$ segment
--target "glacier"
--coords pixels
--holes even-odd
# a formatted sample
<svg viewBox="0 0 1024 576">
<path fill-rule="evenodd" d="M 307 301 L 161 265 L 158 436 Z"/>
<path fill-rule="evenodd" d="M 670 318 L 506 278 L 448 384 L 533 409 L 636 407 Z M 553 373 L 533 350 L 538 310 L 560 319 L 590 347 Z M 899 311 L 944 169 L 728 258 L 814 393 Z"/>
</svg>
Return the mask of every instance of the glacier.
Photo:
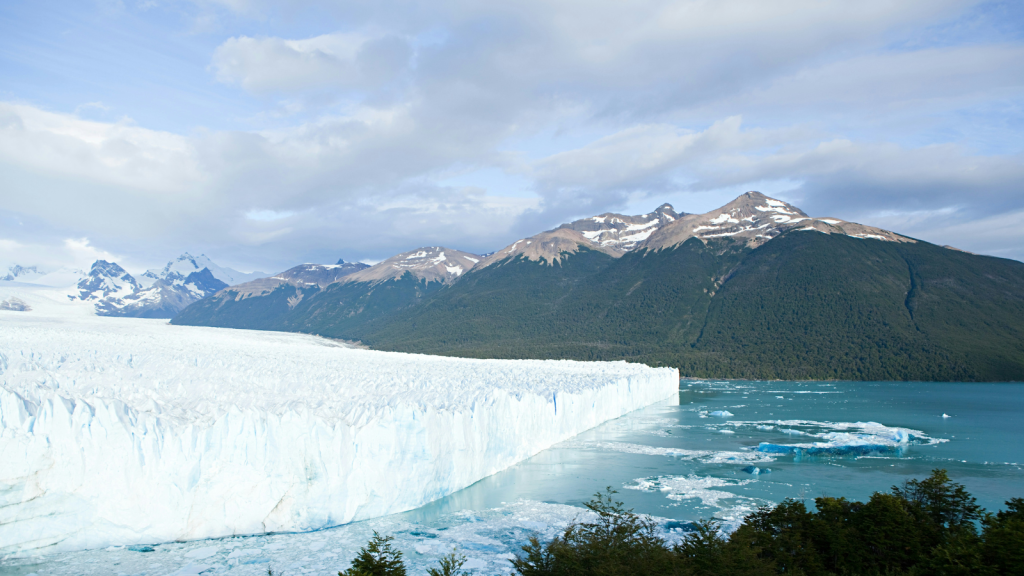
<svg viewBox="0 0 1024 576">
<path fill-rule="evenodd" d="M 60 304 L 57 296 L 6 287 L 0 293 L 30 302 L 31 311 L 0 311 L 0 533 L 0 557 L 239 535 L 310 531 L 412 509 L 456 491 L 610 419 L 676 395 L 678 371 L 620 362 L 524 361 L 463 359 L 371 351 L 310 335 L 168 325 L 164 320 L 99 317 Z"/>
</svg>

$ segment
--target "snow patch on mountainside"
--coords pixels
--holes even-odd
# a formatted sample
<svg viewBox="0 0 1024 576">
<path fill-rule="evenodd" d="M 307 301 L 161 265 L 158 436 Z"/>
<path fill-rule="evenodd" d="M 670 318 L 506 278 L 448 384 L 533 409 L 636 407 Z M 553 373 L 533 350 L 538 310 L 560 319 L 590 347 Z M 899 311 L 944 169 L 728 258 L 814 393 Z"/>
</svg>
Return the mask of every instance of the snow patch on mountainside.
<svg viewBox="0 0 1024 576">
<path fill-rule="evenodd" d="M 267 276 L 267 274 L 262 272 L 243 273 L 228 267 L 223 267 L 216 264 L 203 254 L 196 258 L 186 252 L 174 260 L 170 261 L 163 269 L 151 269 L 140 275 L 139 281 L 147 288 L 158 280 L 177 277 L 186 277 L 193 273 L 208 269 L 214 278 L 229 286 L 235 285 Z"/>
<path fill-rule="evenodd" d="M 368 282 L 375 283 L 399 279 L 408 272 L 418 281 L 451 283 L 456 280 L 466 271 L 475 267 L 481 259 L 479 256 L 448 248 L 435 246 L 420 248 L 399 254 L 366 269 L 356 272 L 345 278 L 343 282 Z"/>
<path fill-rule="evenodd" d="M 831 218 L 812 218 L 794 206 L 782 201 L 768 197 L 758 192 L 747 192 L 723 207 L 703 214 L 686 215 L 658 229 L 635 248 L 640 249 L 658 250 L 678 245 L 691 238 L 697 238 L 704 241 L 722 238 L 730 238 L 744 242 L 748 247 L 756 247 L 788 231 L 814 231 L 830 234 L 842 234 L 857 238 L 866 238 L 896 242 L 913 242 L 913 240 L 885 230 Z"/>
<path fill-rule="evenodd" d="M 4 506 L 0 507 L 0 555 L 194 539 L 239 534 L 312 530 L 414 508 L 460 489 L 607 420 L 677 394 L 678 371 L 619 362 L 513 361 L 463 359 L 358 350 L 308 335 L 167 325 L 164 321 L 71 315 L 43 294 L 21 294 L 41 305 L 30 311 L 0 311 L 0 474 Z"/>
<path fill-rule="evenodd" d="M 664 204 L 651 213 L 635 216 L 610 213 L 583 219 L 562 225 L 559 229 L 569 229 L 578 231 L 588 240 L 603 247 L 622 252 L 630 251 L 653 234 L 658 229 L 676 220 L 679 216 L 670 204 Z"/>
<path fill-rule="evenodd" d="M 660 228 L 674 222 L 679 216 L 670 204 L 664 204 L 652 212 L 636 216 L 608 213 L 578 220 L 528 238 L 518 240 L 484 259 L 477 269 L 519 257 L 553 266 L 566 255 L 578 253 L 580 247 L 605 253 L 614 257 L 618 257 L 638 246 Z"/>
</svg>

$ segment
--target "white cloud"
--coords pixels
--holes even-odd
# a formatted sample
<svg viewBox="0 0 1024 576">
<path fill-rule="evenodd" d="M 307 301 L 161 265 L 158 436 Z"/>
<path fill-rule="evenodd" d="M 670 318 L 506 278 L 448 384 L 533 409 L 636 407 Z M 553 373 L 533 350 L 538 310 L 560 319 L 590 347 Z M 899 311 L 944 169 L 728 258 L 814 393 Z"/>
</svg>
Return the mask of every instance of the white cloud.
<svg viewBox="0 0 1024 576">
<path fill-rule="evenodd" d="M 236 84 L 251 92 L 299 92 L 310 89 L 327 88 L 371 90 L 394 81 L 408 67 L 412 54 L 408 41 L 394 35 L 371 35 L 364 33 L 334 33 L 301 40 L 290 40 L 269 37 L 255 38 L 244 36 L 230 38 L 218 47 L 213 54 L 211 67 L 219 81 L 228 84 Z"/>
<path fill-rule="evenodd" d="M 27 243 L 9 239 L 0 238 L 0 270 L 6 271 L 8 267 L 17 264 L 25 266 L 36 266 L 43 272 L 52 272 L 63 267 L 88 271 L 91 264 L 97 260 L 118 261 L 123 259 L 118 255 L 92 245 L 88 238 L 69 238 L 53 243 Z"/>
<path fill-rule="evenodd" d="M 280 212 L 272 210 L 254 210 L 256 209 L 246 212 L 245 217 L 250 220 L 261 221 L 268 222 L 288 218 L 295 215 L 295 212 L 291 211 L 284 211 Z"/>
<path fill-rule="evenodd" d="M 1024 99 L 1024 51 L 1018 43 L 933 42 L 937 27 L 977 3 L 969 0 L 760 1 L 644 0 L 637 2 L 422 2 L 277 4 L 260 0 L 196 0 L 202 14 L 231 12 L 261 18 L 266 37 L 243 33 L 225 17 L 210 29 L 227 30 L 208 60 L 208 75 L 222 84 L 214 87 L 259 108 L 248 131 L 184 127 L 177 133 L 147 129 L 130 122 L 95 122 L 22 104 L 0 103 L 0 168 L 5 207 L 130 255 L 160 249 L 160 260 L 195 245 L 232 254 L 235 266 L 272 268 L 300 260 L 378 258 L 424 243 L 485 251 L 573 216 L 699 193 L 700 199 L 770 182 L 810 211 L 861 219 L 955 207 L 959 217 L 975 220 L 1021 208 L 1022 160 L 1013 150 L 981 153 L 967 140 L 979 125 L 977 106 L 1017 110 Z M 280 32 L 304 29 L 292 16 L 305 8 L 318 15 L 315 32 L 287 37 Z M 1018 140 L 1008 121 L 998 137 Z M 504 184 L 493 184 L 502 170 L 513 174 Z"/>
</svg>

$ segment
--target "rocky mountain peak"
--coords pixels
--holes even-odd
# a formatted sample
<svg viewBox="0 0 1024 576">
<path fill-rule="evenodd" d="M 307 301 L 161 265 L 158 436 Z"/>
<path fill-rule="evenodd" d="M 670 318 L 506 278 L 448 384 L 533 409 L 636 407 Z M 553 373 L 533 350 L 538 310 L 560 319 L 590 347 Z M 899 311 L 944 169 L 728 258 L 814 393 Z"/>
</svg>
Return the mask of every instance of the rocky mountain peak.
<svg viewBox="0 0 1024 576">
<path fill-rule="evenodd" d="M 574 230 L 581 233 L 586 239 L 605 248 L 623 253 L 633 249 L 659 229 L 675 221 L 680 217 L 667 202 L 648 214 L 632 216 L 615 213 L 606 213 L 564 224 L 558 228 Z"/>
<path fill-rule="evenodd" d="M 730 239 L 740 241 L 751 247 L 756 247 L 787 231 L 795 230 L 842 234 L 858 237 L 902 242 L 911 240 L 888 231 L 832 218 L 812 218 L 798 208 L 786 202 L 769 197 L 759 192 L 751 191 L 743 194 L 722 207 L 703 214 L 689 214 L 658 230 L 636 248 L 656 250 L 677 245 L 695 237 L 705 242 L 716 239 Z"/>
<path fill-rule="evenodd" d="M 655 232 L 680 218 L 671 204 L 665 203 L 650 213 L 633 216 L 615 213 L 606 213 L 564 224 L 555 229 L 519 240 L 487 256 L 479 266 L 483 267 L 511 258 L 522 256 L 531 260 L 544 261 L 551 265 L 560 260 L 565 253 L 576 253 L 581 247 L 606 253 L 615 257 L 632 250 Z"/>
<path fill-rule="evenodd" d="M 83 300 L 100 300 L 108 298 L 118 298 L 129 295 L 140 290 L 141 286 L 134 277 L 117 264 L 103 260 L 98 260 L 93 263 L 87 276 L 77 283 L 78 299 Z"/>
<path fill-rule="evenodd" d="M 400 278 L 407 272 L 411 273 L 415 278 L 432 282 L 437 281 L 450 283 L 475 266 L 482 260 L 481 256 L 443 247 L 434 246 L 420 248 L 399 254 L 366 269 L 347 276 L 344 282 L 377 282 Z"/>
</svg>

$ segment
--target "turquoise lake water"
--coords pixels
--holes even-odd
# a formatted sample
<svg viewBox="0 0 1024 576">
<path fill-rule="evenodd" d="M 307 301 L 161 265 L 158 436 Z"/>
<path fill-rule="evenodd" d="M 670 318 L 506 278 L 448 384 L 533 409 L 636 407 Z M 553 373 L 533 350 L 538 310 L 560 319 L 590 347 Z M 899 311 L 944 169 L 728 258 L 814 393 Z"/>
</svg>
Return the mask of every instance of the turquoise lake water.
<svg viewBox="0 0 1024 576">
<path fill-rule="evenodd" d="M 714 517 L 731 529 L 750 511 L 791 497 L 810 501 L 823 494 L 861 500 L 911 478 L 923 478 L 936 468 L 946 468 L 953 480 L 964 484 L 988 510 L 1002 509 L 1005 499 L 1024 496 L 1024 384 L 701 381 L 682 381 L 678 400 L 654 405 L 605 424 L 441 500 L 409 512 L 312 533 L 229 538 L 152 546 L 152 552 L 117 548 L 11 561 L 0 567 L 0 574 L 265 574 L 268 566 L 288 574 L 337 574 L 374 530 L 394 535 L 415 574 L 424 574 L 440 555 L 456 547 L 471 559 L 467 567 L 480 574 L 510 573 L 509 560 L 530 535 L 551 538 L 574 519 L 587 518 L 581 504 L 609 485 L 629 507 L 660 519 L 666 539 L 681 538 L 689 520 Z"/>
<path fill-rule="evenodd" d="M 683 381 L 678 406 L 655 405 L 594 429 L 420 511 L 428 515 L 437 510 L 492 507 L 510 499 L 522 498 L 577 505 L 605 486 L 617 488 L 621 500 L 638 511 L 662 517 L 685 520 L 716 515 L 730 519 L 729 511 L 756 503 L 776 503 L 787 497 L 812 499 L 823 494 L 863 500 L 909 478 L 926 476 L 933 468 L 946 468 L 955 481 L 965 484 L 985 508 L 996 510 L 1011 496 L 1024 497 L 1024 384 L 955 384 L 951 383 Z M 816 455 L 781 455 L 755 451 L 761 442 L 789 446 L 830 440 L 805 434 L 865 431 L 850 424 L 872 422 L 922 433 L 923 438 L 887 449 L 884 445 L 863 455 L 840 446 Z M 735 500 L 720 499 L 715 506 L 683 495 L 702 488 L 737 495 Z M 704 457 L 672 456 L 672 449 L 712 452 Z M 742 470 L 751 464 L 772 473 L 752 475 Z M 736 453 L 735 458 L 771 458 L 770 463 L 729 460 Z M 725 486 L 708 486 L 708 478 L 722 480 Z M 710 416 L 719 411 L 731 412 L 729 417 Z"/>
</svg>

